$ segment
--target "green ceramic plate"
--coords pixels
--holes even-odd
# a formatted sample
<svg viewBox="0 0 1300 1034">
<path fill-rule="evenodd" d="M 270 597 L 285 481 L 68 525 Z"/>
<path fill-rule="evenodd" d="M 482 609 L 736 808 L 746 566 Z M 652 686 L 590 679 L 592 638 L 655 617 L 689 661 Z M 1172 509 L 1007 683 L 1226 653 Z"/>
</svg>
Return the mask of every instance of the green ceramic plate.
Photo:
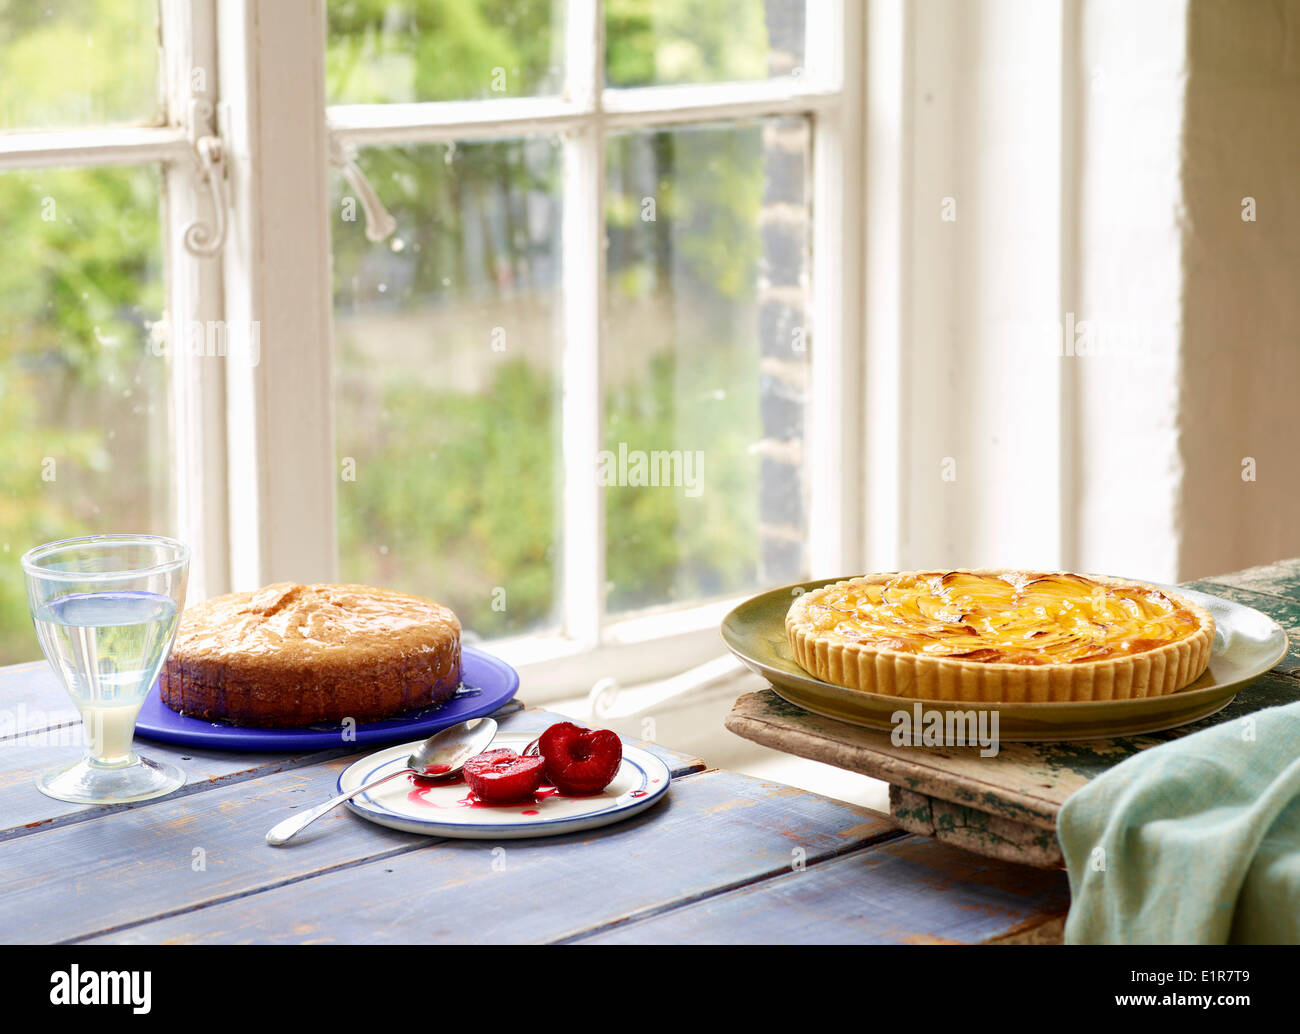
<svg viewBox="0 0 1300 1034">
<path fill-rule="evenodd" d="M 1216 620 L 1216 632 L 1209 667 L 1200 678 L 1177 693 L 1152 698 L 1112 701 L 980 704 L 964 702 L 919 701 L 925 709 L 962 710 L 998 709 L 999 738 L 1008 741 L 1040 741 L 1103 738 L 1162 730 L 1186 724 L 1221 710 L 1247 685 L 1278 663 L 1289 649 L 1286 633 L 1275 621 L 1257 610 L 1211 595 L 1174 586 L 1160 586 L 1175 591 L 1204 606 Z M 866 727 L 893 730 L 892 714 L 903 708 L 910 711 L 915 699 L 874 694 L 832 685 L 815 678 L 794 661 L 783 624 L 789 605 L 798 594 L 851 576 L 796 584 L 764 593 L 739 605 L 725 617 L 720 630 L 728 648 L 751 669 L 769 680 L 776 693 L 793 704 L 823 716 Z"/>
</svg>

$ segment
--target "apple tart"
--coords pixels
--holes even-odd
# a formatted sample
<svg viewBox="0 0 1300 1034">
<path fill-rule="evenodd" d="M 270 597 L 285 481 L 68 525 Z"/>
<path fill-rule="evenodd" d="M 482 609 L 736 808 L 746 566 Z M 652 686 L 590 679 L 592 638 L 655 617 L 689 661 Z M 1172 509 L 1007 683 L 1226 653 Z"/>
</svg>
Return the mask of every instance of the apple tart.
<svg viewBox="0 0 1300 1034">
<path fill-rule="evenodd" d="M 912 698 L 981 702 L 1032 702 L 1118 700 L 1171 694 L 1195 681 L 1208 665 L 1215 630 L 1212 616 L 1203 608 L 1178 594 L 1147 585 L 1098 576 L 1004 570 L 885 573 L 843 581 L 801 594 L 787 611 L 786 630 L 798 664 L 824 682 L 874 693 Z"/>
</svg>

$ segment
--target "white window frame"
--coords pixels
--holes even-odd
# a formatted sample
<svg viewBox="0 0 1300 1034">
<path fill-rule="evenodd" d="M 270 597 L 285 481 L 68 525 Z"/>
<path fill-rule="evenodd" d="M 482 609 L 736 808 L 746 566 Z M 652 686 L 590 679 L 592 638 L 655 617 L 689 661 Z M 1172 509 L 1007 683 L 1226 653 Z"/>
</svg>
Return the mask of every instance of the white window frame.
<svg viewBox="0 0 1300 1034">
<path fill-rule="evenodd" d="M 806 455 L 810 479 L 810 568 L 814 577 L 856 570 L 861 562 L 860 445 L 861 311 L 860 307 L 863 38 L 864 5 L 854 0 L 809 0 L 803 75 L 767 81 L 621 89 L 600 88 L 605 75 L 602 0 L 569 0 L 566 23 L 566 79 L 561 96 L 452 103 L 332 106 L 327 113 L 330 131 L 349 145 L 429 143 L 553 132 L 564 140 L 564 325 L 562 430 L 564 467 L 562 634 L 497 641 L 492 647 L 523 670 L 534 699 L 583 691 L 597 678 L 612 677 L 626 684 L 664 677 L 721 653 L 717 624 L 739 597 L 607 621 L 603 608 L 605 541 L 601 492 L 592 473 L 594 457 L 602 446 L 600 327 L 605 290 L 604 233 L 605 135 L 614 130 L 789 115 L 806 116 L 812 124 L 812 395 Z"/>
<path fill-rule="evenodd" d="M 607 620 L 604 611 L 604 506 L 592 467 L 602 441 L 600 332 L 605 281 L 603 208 L 605 135 L 615 129 L 805 115 L 812 128 L 812 395 L 805 455 L 810 483 L 809 558 L 813 577 L 857 570 L 862 562 L 862 341 L 864 4 L 854 0 L 808 0 L 805 61 L 800 75 L 765 81 L 624 89 L 603 89 L 603 0 L 568 0 L 565 25 L 566 77 L 560 96 L 475 101 L 326 107 L 324 75 L 326 20 L 323 0 L 161 0 L 168 125 L 0 136 L 0 168 L 159 162 L 166 170 L 169 320 L 217 320 L 260 327 L 260 362 L 217 362 L 172 349 L 178 529 L 197 549 L 190 599 L 279 580 L 333 580 L 337 558 L 328 167 L 332 142 L 361 146 L 557 134 L 563 142 L 564 331 L 562 428 L 564 479 L 561 633 L 495 641 L 492 649 L 521 668 L 531 700 L 581 692 L 600 676 L 630 684 L 667 676 L 720 654 L 717 623 L 737 598 Z M 180 243 L 186 224 L 213 218 L 194 156 L 193 139 L 207 133 L 221 138 L 230 226 L 220 259 L 195 259 Z M 210 109 L 193 104 L 193 69 L 205 69 Z"/>
</svg>

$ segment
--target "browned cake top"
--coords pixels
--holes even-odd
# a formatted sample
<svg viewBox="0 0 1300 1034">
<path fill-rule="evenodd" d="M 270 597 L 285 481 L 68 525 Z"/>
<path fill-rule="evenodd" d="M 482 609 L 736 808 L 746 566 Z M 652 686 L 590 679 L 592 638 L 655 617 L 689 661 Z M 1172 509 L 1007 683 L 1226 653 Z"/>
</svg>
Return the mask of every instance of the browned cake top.
<svg viewBox="0 0 1300 1034">
<path fill-rule="evenodd" d="M 365 585 L 276 583 L 254 592 L 234 593 L 215 597 L 187 609 L 182 616 L 172 656 L 189 662 L 206 660 L 282 666 L 362 663 L 384 657 L 412 655 L 458 642 L 462 627 L 452 610 L 432 600 Z"/>
</svg>

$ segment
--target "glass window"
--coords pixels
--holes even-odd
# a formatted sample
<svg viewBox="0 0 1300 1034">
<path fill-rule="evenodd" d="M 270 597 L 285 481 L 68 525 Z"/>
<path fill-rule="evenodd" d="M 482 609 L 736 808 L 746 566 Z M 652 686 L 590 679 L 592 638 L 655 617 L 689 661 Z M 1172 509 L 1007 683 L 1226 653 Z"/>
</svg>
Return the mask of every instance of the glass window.
<svg viewBox="0 0 1300 1034">
<path fill-rule="evenodd" d="M 0 173 L 0 210 L 4 220 L 5 258 L 0 264 L 0 548 L 16 569 L 17 555 L 38 543 L 83 534 L 126 531 L 173 534 L 169 376 L 165 339 L 159 336 L 164 299 L 159 171 L 153 167 L 34 171 Z M 21 578 L 0 579 L 0 664 L 39 657 Z"/>
<path fill-rule="evenodd" d="M 358 162 L 398 223 L 394 236 L 376 245 L 366 239 L 358 204 L 344 193 L 336 196 L 333 220 L 337 441 L 343 480 L 339 492 L 340 570 L 347 580 L 383 585 L 438 598 L 454 608 L 467 628 L 486 638 L 556 625 L 559 492 L 560 146 L 552 137 L 363 150 Z"/>
<path fill-rule="evenodd" d="M 608 141 L 607 235 L 608 239 L 605 435 L 608 610 L 615 612 L 716 597 L 795 578 L 803 574 L 807 487 L 803 459 L 809 344 L 805 323 L 809 272 L 808 123 L 801 119 L 771 119 L 758 122 L 613 134 Z"/>
<path fill-rule="evenodd" d="M 158 6 L 151 0 L 10 0 L 0 3 L 0 128 L 60 128 L 102 124 L 152 122 L 160 119 Z"/>
<path fill-rule="evenodd" d="M 606 0 L 606 81 L 612 88 L 758 80 L 802 73 L 804 46 L 804 0 Z"/>
<path fill-rule="evenodd" d="M 446 101 L 559 93 L 562 72 L 564 0 L 331 0 L 328 4 L 327 93 L 329 103 L 384 103 Z"/>
</svg>

